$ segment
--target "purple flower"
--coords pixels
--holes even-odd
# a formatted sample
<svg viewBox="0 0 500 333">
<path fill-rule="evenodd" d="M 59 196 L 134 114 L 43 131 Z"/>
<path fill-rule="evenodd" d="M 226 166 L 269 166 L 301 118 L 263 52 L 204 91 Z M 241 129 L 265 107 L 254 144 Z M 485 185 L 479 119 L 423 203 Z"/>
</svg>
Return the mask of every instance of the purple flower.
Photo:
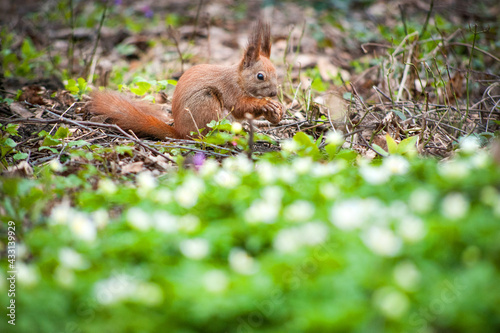
<svg viewBox="0 0 500 333">
<path fill-rule="evenodd" d="M 143 6 L 141 9 L 142 12 L 144 13 L 145 17 L 150 18 L 152 18 L 154 13 L 153 12 L 153 11 L 150 6 Z"/>
<path fill-rule="evenodd" d="M 120 6 L 118 5 L 122 5 L 123 1 L 121 0 L 114 0 L 114 4 Z"/>
<path fill-rule="evenodd" d="M 195 167 L 196 171 L 197 169 L 198 171 L 203 164 L 206 158 L 204 153 L 200 152 L 196 152 L 193 158 L 193 163 Z"/>
</svg>

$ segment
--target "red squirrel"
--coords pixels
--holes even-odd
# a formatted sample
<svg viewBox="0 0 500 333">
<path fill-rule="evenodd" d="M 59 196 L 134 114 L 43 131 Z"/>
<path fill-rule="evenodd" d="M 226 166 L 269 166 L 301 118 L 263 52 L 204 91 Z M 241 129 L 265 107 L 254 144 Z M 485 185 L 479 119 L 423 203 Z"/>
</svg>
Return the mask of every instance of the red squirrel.
<svg viewBox="0 0 500 333">
<path fill-rule="evenodd" d="M 92 99 L 89 104 L 89 109 L 91 113 L 105 117 L 125 130 L 131 130 L 139 136 L 155 137 L 162 140 L 167 137 L 182 139 L 189 138 L 194 132 L 196 136 L 207 132 L 207 124 L 214 120 L 218 121 L 229 115 L 228 119 L 241 120 L 245 119 L 245 114 L 249 114 L 254 118 L 263 116 L 273 124 L 280 123 L 284 110 L 283 104 L 269 99 L 277 95 L 277 77 L 275 68 L 270 60 L 271 46 L 270 25 L 259 22 L 249 37 L 247 46 L 242 59 L 238 64 L 230 66 L 207 64 L 197 65 L 187 70 L 180 78 L 174 91 L 172 103 L 172 112 L 174 120 L 174 126 L 170 126 L 166 123 L 167 115 L 154 104 L 141 101 L 135 101 L 123 95 L 112 92 L 96 92 L 92 94 Z"/>
</svg>

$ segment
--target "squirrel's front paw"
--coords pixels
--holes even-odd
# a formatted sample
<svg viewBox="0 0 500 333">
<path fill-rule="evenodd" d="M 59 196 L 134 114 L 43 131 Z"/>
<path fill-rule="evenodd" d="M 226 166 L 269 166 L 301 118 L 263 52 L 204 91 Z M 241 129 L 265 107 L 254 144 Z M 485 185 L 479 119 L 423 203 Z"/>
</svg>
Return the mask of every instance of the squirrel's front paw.
<svg viewBox="0 0 500 333">
<path fill-rule="evenodd" d="M 281 120 L 285 109 L 283 105 L 281 103 L 271 100 L 267 100 L 267 104 L 263 107 L 264 109 L 264 117 L 269 121 L 274 124 L 278 124 Z"/>
</svg>

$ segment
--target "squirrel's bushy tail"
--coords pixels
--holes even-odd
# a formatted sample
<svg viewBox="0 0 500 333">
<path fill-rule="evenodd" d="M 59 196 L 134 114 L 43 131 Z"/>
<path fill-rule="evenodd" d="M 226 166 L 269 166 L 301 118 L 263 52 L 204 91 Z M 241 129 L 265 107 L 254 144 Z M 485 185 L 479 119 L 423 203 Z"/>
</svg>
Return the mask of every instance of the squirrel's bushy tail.
<svg viewBox="0 0 500 333">
<path fill-rule="evenodd" d="M 95 92 L 90 95 L 92 99 L 88 105 L 88 109 L 92 114 L 97 115 L 105 116 L 107 120 L 117 125 L 124 130 L 131 130 L 137 135 L 141 137 L 154 137 L 163 141 L 166 137 L 175 138 L 181 138 L 180 134 L 171 126 L 166 123 L 168 118 L 158 105 L 143 101 L 135 101 L 122 94 L 107 91 L 105 92 Z"/>
</svg>

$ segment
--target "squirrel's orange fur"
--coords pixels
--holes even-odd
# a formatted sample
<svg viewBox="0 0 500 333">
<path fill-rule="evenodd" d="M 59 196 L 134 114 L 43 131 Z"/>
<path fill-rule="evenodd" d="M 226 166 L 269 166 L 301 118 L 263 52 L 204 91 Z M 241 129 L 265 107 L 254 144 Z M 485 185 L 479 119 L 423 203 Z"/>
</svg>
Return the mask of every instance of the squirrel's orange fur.
<svg viewBox="0 0 500 333">
<path fill-rule="evenodd" d="M 214 120 L 220 120 L 227 116 L 237 120 L 243 120 L 247 113 L 255 118 L 263 116 L 272 123 L 278 123 L 281 119 L 284 108 L 279 102 L 268 99 L 277 95 L 277 80 L 276 71 L 269 58 L 271 50 L 271 38 L 269 25 L 259 22 L 249 38 L 243 57 L 239 64 L 231 66 L 225 66 L 205 64 L 195 66 L 186 71 L 179 80 L 173 95 L 172 106 L 172 113 L 174 120 L 174 127 L 168 125 L 165 121 L 167 117 L 156 105 L 133 100 L 113 92 L 94 92 L 89 107 L 91 113 L 104 116 L 125 130 L 131 130 L 139 136 L 150 136 L 160 139 L 167 137 L 176 138 L 188 138 L 192 132 L 198 133 L 207 128 L 207 124 Z"/>
</svg>

